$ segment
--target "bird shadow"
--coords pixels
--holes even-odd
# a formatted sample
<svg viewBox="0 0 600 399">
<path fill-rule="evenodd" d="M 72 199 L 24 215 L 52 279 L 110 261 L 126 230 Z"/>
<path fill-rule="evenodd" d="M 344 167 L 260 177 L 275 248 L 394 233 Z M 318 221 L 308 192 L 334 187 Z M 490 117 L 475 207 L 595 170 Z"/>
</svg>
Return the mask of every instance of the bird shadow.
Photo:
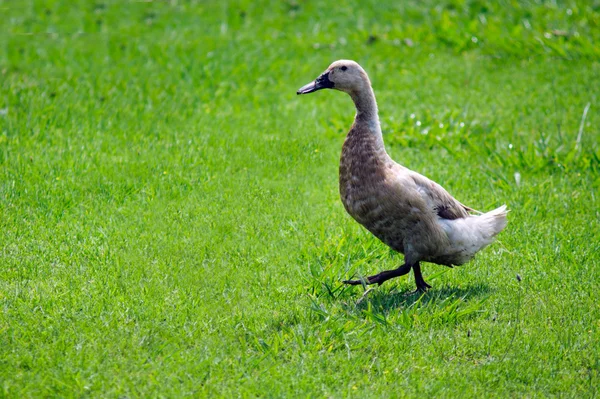
<svg viewBox="0 0 600 399">
<path fill-rule="evenodd" d="M 437 307 L 441 309 L 448 307 L 449 303 L 459 300 L 463 303 L 467 303 L 476 301 L 481 302 L 489 297 L 494 290 L 486 284 L 480 283 L 460 287 L 446 286 L 438 288 L 434 288 L 424 293 L 410 293 L 410 291 L 403 292 L 392 289 L 392 291 L 382 290 L 375 288 L 368 292 L 364 291 L 362 296 L 357 299 L 353 304 L 345 303 L 346 310 L 355 313 L 363 313 L 368 309 L 377 309 L 377 311 L 385 315 L 396 309 L 406 309 L 413 308 L 417 305 L 422 308 L 426 308 Z"/>
</svg>

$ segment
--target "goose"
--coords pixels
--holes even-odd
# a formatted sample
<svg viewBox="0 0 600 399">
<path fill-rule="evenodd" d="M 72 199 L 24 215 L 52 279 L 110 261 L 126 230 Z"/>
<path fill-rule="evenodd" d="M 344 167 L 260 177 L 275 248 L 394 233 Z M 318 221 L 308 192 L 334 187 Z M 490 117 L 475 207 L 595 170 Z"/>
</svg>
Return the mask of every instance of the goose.
<svg viewBox="0 0 600 399">
<path fill-rule="evenodd" d="M 476 253 L 494 241 L 496 237 L 507 225 L 507 211 L 506 204 L 486 213 L 482 213 L 462 204 L 452 196 L 440 185 L 424 176 L 397 163 L 386 152 L 379 120 L 377 103 L 368 75 L 358 63 L 350 60 L 337 60 L 312 82 L 298 89 L 297 95 L 312 93 L 322 89 L 335 89 L 349 94 L 356 108 L 355 118 L 342 147 L 339 169 L 339 190 L 342 202 L 348 214 L 380 240 L 394 250 L 404 255 L 404 263 L 396 269 L 383 271 L 364 279 L 346 280 L 342 282 L 350 285 L 381 284 L 390 279 L 408 274 L 412 268 L 417 289 L 413 293 L 423 292 L 432 287 L 423 278 L 420 263 L 427 262 L 451 267 L 464 264 L 472 259 Z"/>
</svg>

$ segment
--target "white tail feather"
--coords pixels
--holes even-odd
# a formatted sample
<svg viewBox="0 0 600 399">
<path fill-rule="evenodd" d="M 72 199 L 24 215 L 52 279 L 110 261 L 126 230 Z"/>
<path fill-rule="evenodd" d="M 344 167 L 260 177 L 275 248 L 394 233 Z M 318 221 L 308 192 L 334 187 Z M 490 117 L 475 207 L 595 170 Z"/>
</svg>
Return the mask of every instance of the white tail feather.
<svg viewBox="0 0 600 399">
<path fill-rule="evenodd" d="M 506 205 L 503 205 L 491 211 L 478 216 L 476 218 L 482 232 L 482 234 L 490 238 L 493 238 L 505 228 L 507 224 L 507 216 L 508 210 L 506 209 Z"/>
<path fill-rule="evenodd" d="M 452 220 L 441 219 L 440 222 L 445 231 L 448 236 L 450 243 L 446 256 L 455 257 L 454 264 L 461 264 L 470 260 L 479 251 L 494 241 L 496 235 L 502 231 L 507 225 L 507 213 L 506 204 L 489 212 L 479 215 L 470 215 L 469 217 Z"/>
</svg>

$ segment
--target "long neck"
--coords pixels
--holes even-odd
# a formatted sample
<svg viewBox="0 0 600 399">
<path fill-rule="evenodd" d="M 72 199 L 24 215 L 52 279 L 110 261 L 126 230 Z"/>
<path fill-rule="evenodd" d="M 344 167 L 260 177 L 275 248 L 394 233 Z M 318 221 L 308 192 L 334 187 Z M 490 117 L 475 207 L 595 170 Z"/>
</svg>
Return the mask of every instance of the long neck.
<svg viewBox="0 0 600 399">
<path fill-rule="evenodd" d="M 379 123 L 378 114 L 378 109 L 375 96 L 370 84 L 368 80 L 360 90 L 352 91 L 349 93 L 355 104 L 357 112 L 356 119 L 361 121 Z"/>
<path fill-rule="evenodd" d="M 392 161 L 385 149 L 379 121 L 376 100 L 369 83 L 361 90 L 354 91 L 349 93 L 355 104 L 357 113 L 353 124 L 345 139 L 340 159 L 339 176 L 339 188 L 342 201 L 350 214 L 356 216 L 353 203 L 353 193 L 358 193 L 367 186 L 371 187 L 382 182 L 385 178 L 386 166 Z"/>
<path fill-rule="evenodd" d="M 373 145 L 375 150 L 381 150 L 385 151 L 379 120 L 377 102 L 369 81 L 367 80 L 364 85 L 360 90 L 352 91 L 349 93 L 356 107 L 356 114 L 354 124 L 355 129 L 351 129 L 350 135 L 354 132 L 360 132 L 364 133 L 368 132 L 367 137 L 365 137 L 366 141 Z"/>
</svg>

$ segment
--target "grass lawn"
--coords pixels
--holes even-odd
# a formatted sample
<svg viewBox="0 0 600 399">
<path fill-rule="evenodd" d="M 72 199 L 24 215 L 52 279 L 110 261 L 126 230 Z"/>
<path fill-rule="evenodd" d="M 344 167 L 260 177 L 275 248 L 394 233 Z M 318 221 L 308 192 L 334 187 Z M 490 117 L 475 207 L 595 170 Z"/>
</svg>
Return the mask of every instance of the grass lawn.
<svg viewBox="0 0 600 399">
<path fill-rule="evenodd" d="M 322 2 L 310 0 L 228 2 L 224 1 L 0 0 L 0 397 L 8 397 L 460 397 L 597 397 L 600 384 L 600 17 L 600 1 L 435 0 Z M 373 83 L 388 151 L 395 160 L 439 182 L 462 202 L 485 211 L 506 203 L 511 210 L 508 228 L 470 264 L 452 269 L 424 263 L 424 277 L 434 288 L 423 296 L 404 297 L 415 286 L 411 276 L 389 281 L 360 301 L 364 288 L 343 286 L 341 280 L 398 266 L 403 260 L 348 217 L 339 199 L 337 180 L 339 152 L 355 112 L 349 97 L 333 90 L 300 97 L 295 91 L 339 58 L 355 59 L 367 70 Z"/>
</svg>

